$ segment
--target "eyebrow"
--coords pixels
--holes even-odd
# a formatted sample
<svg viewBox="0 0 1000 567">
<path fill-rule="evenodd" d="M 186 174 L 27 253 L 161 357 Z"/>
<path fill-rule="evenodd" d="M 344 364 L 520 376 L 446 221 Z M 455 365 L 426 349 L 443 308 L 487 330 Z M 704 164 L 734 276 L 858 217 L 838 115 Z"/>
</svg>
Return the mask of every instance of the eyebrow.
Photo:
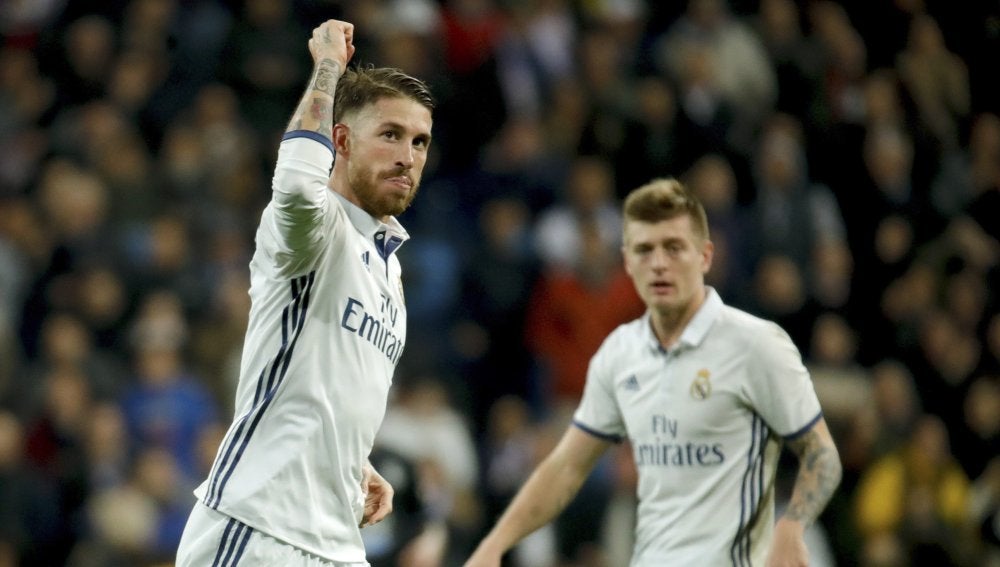
<svg viewBox="0 0 1000 567">
<path fill-rule="evenodd" d="M 632 239 L 629 246 L 639 246 L 641 245 L 654 247 L 664 245 L 670 245 L 676 243 L 682 243 L 687 242 L 685 238 L 678 236 L 671 236 L 660 239 Z"/>
</svg>

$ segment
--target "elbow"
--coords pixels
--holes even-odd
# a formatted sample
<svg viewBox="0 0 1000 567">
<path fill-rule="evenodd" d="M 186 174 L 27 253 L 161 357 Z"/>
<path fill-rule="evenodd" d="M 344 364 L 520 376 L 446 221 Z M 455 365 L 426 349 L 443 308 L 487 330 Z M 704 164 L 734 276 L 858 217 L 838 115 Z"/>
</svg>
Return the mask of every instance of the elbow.
<svg viewBox="0 0 1000 567">
<path fill-rule="evenodd" d="M 843 477 L 843 467 L 841 461 L 838 456 L 834 461 L 832 469 L 832 483 L 835 488 L 841 484 Z"/>
<path fill-rule="evenodd" d="M 297 203 L 303 204 L 313 202 L 318 202 L 326 188 L 326 179 L 312 175 L 308 175 L 290 168 L 284 168 L 278 167 L 275 172 L 272 184 L 272 189 L 275 199 L 280 202 Z"/>
<path fill-rule="evenodd" d="M 840 485 L 843 478 L 843 468 L 842 461 L 836 448 L 834 447 L 830 454 L 829 462 L 826 468 L 826 475 L 832 490 L 837 488 Z"/>
</svg>

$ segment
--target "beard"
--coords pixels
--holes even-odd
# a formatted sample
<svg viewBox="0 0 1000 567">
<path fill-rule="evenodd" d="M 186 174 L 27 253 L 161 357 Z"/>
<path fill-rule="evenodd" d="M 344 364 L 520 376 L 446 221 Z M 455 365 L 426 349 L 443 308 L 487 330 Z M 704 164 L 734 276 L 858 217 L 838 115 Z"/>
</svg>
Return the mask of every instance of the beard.
<svg viewBox="0 0 1000 567">
<path fill-rule="evenodd" d="M 385 179 L 410 174 L 398 171 L 381 174 L 376 174 L 370 167 L 361 169 L 348 171 L 348 183 L 361 204 L 361 208 L 373 216 L 380 219 L 387 216 L 397 216 L 404 212 L 410 205 L 418 192 L 419 184 L 414 180 L 412 187 L 405 195 L 401 196 L 394 194 L 380 194 L 377 184 Z"/>
</svg>

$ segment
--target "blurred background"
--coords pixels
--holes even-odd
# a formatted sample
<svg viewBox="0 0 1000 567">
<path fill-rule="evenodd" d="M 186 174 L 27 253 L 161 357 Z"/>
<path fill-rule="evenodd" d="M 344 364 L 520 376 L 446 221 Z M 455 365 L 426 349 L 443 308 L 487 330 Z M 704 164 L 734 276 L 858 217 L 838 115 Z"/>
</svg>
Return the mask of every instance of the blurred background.
<svg viewBox="0 0 1000 567">
<path fill-rule="evenodd" d="M 312 28 L 330 17 L 354 22 L 357 63 L 396 66 L 429 82 L 438 99 L 432 150 L 420 196 L 401 219 L 414 238 L 400 251 L 410 318 L 408 343 L 373 460 L 398 491 L 394 517 L 364 533 L 373 565 L 457 566 L 562 432 L 581 393 L 588 360 L 607 333 L 643 310 L 621 266 L 619 203 L 629 190 L 656 176 L 676 176 L 688 184 L 706 205 L 717 256 L 709 280 L 726 302 L 784 325 L 805 357 L 845 464 L 844 483 L 808 538 L 815 566 L 998 565 L 1000 481 L 1000 4 L 992 0 L 677 0 L 6 0 L 0 4 L 0 566 L 169 566 L 184 523 L 229 419 L 248 307 L 248 266 L 257 219 L 267 200 L 277 144 L 312 69 L 306 43 Z M 632 537 L 635 475 L 627 445 L 608 453 L 562 518 L 531 536 L 510 557 L 510 566 L 626 566 Z M 796 463 L 782 461 L 779 508 L 786 498 Z"/>
</svg>

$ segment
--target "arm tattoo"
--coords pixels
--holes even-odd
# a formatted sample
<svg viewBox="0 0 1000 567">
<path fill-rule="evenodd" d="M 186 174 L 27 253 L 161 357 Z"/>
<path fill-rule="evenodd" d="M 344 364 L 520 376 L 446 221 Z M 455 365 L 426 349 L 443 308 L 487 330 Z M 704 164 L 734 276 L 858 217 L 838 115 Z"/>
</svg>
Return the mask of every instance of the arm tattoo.
<svg viewBox="0 0 1000 567">
<path fill-rule="evenodd" d="M 311 117 L 318 125 L 317 132 L 331 139 L 332 135 L 332 108 L 329 103 L 321 98 L 314 98 L 309 112 Z"/>
<path fill-rule="evenodd" d="M 788 442 L 788 446 L 799 458 L 799 468 L 790 503 L 784 517 L 798 521 L 807 526 L 814 522 L 826 505 L 841 480 L 842 469 L 838 453 L 829 435 L 823 435 L 814 427 L 800 437 Z"/>
<path fill-rule="evenodd" d="M 340 74 L 340 65 L 329 59 L 324 59 L 318 65 L 315 73 L 314 82 L 314 89 L 333 97 L 336 84 Z"/>
<path fill-rule="evenodd" d="M 341 73 L 341 68 L 339 64 L 330 59 L 323 59 L 318 63 L 305 93 L 288 126 L 287 131 L 302 129 L 315 131 L 327 137 L 332 137 L 333 115 L 333 102 L 336 86 Z"/>
</svg>

